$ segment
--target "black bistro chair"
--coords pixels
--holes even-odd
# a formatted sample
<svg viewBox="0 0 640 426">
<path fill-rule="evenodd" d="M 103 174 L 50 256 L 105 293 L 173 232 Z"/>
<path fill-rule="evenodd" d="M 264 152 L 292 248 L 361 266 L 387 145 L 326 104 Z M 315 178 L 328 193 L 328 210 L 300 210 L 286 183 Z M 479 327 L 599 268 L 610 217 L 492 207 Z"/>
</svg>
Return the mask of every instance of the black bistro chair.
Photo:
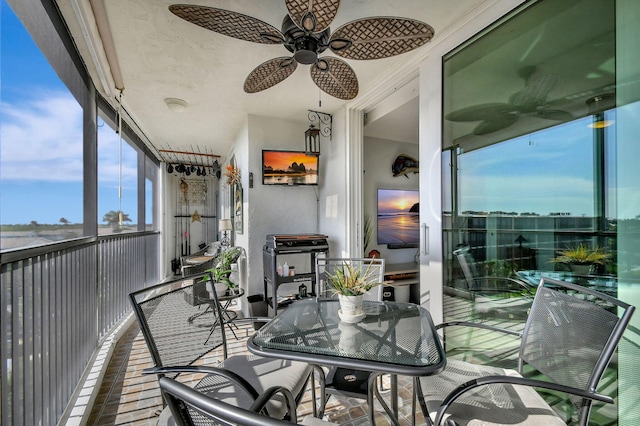
<svg viewBox="0 0 640 426">
<path fill-rule="evenodd" d="M 295 414 L 295 402 L 292 394 L 286 388 L 275 386 L 267 390 L 256 398 L 255 402 L 248 408 L 242 408 L 204 394 L 173 379 L 166 377 L 159 377 L 159 384 L 164 399 L 172 402 L 168 405 L 177 409 L 173 414 L 176 424 L 180 426 L 187 426 L 209 424 L 214 424 L 252 426 L 290 426 L 297 423 L 297 418 L 294 414 L 288 421 L 273 418 L 265 414 L 264 409 L 270 400 L 277 395 L 284 397 L 289 411 Z M 334 424 L 307 415 L 300 424 L 310 426 L 330 425 Z"/>
<path fill-rule="evenodd" d="M 457 425 L 476 424 L 499 425 L 565 425 L 570 419 L 584 426 L 588 424 L 593 401 L 613 403 L 611 396 L 598 393 L 597 387 L 636 308 L 608 295 L 575 284 L 543 278 L 539 284 L 523 333 L 500 329 L 488 323 L 451 322 L 438 326 L 444 329 L 453 326 L 477 327 L 518 337 L 520 341 L 517 371 L 490 366 L 474 364 L 449 358 L 442 374 L 420 378 L 420 400 L 424 414 L 436 425 Z M 549 405 L 535 388 L 568 395 L 576 410 L 570 415 L 576 419 L 564 418 Z M 531 370 L 545 379 L 533 378 Z"/>
<path fill-rule="evenodd" d="M 308 383 L 311 382 L 314 405 L 314 416 L 316 412 L 314 371 L 318 371 L 321 389 L 324 385 L 324 375 L 321 370 L 306 363 L 266 358 L 252 355 L 241 355 L 227 356 L 226 323 L 219 308 L 203 315 L 204 305 L 193 303 L 193 280 L 177 280 L 164 283 L 130 294 L 130 300 L 155 366 L 142 373 L 174 378 L 184 373 L 205 375 L 195 384 L 194 389 L 204 394 L 239 407 L 248 408 L 268 389 L 276 385 L 284 388 L 293 395 L 296 406 L 300 401 Z M 264 411 L 273 418 L 286 419 L 295 416 L 282 392 L 269 399 Z M 160 423 L 169 422 L 171 416 L 179 407 L 167 407 L 161 415 Z M 218 348 L 222 350 L 223 356 L 207 359 L 208 353 Z M 220 306 L 217 299 L 216 303 L 205 306 Z M 212 328 L 217 319 L 219 326 Z M 172 400 L 165 400 L 168 405 Z"/>
<path fill-rule="evenodd" d="M 493 276 L 484 276 L 478 273 L 475 262 L 469 251 L 469 247 L 465 246 L 454 250 L 453 254 L 457 260 L 464 277 L 465 286 L 461 289 L 445 287 L 445 291 L 455 296 L 467 298 L 473 301 L 473 313 L 476 318 L 490 318 L 527 319 L 535 292 L 535 287 L 528 284 L 523 281 L 513 277 Z"/>
</svg>

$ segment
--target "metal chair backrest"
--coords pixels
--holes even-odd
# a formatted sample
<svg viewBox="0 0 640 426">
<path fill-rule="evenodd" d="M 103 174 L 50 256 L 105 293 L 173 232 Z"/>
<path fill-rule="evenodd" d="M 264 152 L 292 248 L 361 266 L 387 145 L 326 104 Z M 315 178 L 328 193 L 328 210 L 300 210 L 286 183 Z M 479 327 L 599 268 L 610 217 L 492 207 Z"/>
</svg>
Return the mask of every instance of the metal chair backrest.
<svg viewBox="0 0 640 426">
<path fill-rule="evenodd" d="M 165 282 L 129 295 L 135 314 L 154 363 L 156 367 L 179 366 L 189 365 L 213 350 L 225 344 L 222 335 L 219 331 L 221 327 L 217 327 L 218 332 L 211 333 L 211 326 L 215 320 L 216 312 L 211 312 L 207 304 L 193 303 L 194 295 L 193 282 L 198 280 L 189 278 Z"/>
<path fill-rule="evenodd" d="M 384 259 L 372 258 L 322 258 L 320 257 L 316 259 L 316 295 L 319 297 L 334 297 L 328 285 L 327 277 L 335 273 L 336 268 L 342 268 L 347 264 L 364 273 L 368 270 L 370 274 L 369 282 L 380 283 L 384 282 L 384 271 L 385 263 Z M 363 298 L 365 300 L 382 301 L 383 285 L 378 285 L 370 290 Z"/>
<path fill-rule="evenodd" d="M 614 353 L 635 308 L 615 298 L 580 285 L 544 278 L 538 287 L 530 313 L 526 323 L 520 348 L 520 373 L 525 362 L 535 368 L 554 382 L 589 392 L 594 392 Z M 579 418 L 588 419 L 591 401 L 573 396 L 571 399 L 579 410 Z"/>
<path fill-rule="evenodd" d="M 219 400 L 208 397 L 200 392 L 177 381 L 166 377 L 160 377 L 159 383 L 163 396 L 168 402 L 172 410 L 173 418 L 178 426 L 186 426 L 210 424 L 254 426 L 291 426 L 292 423 L 266 416 L 253 411 L 237 407 Z"/>
<path fill-rule="evenodd" d="M 182 277 L 189 277 L 204 274 L 205 271 L 212 268 L 216 265 L 219 260 L 217 257 L 212 257 L 212 258 L 201 263 L 190 265 L 187 264 L 181 267 L 181 273 Z"/>
<path fill-rule="evenodd" d="M 472 290 L 477 289 L 478 284 L 475 279 L 479 275 L 477 271 L 473 257 L 469 253 L 469 247 L 463 247 L 453 251 L 453 253 L 456 257 L 458 261 L 464 276 L 467 283 L 468 289 Z"/>
</svg>

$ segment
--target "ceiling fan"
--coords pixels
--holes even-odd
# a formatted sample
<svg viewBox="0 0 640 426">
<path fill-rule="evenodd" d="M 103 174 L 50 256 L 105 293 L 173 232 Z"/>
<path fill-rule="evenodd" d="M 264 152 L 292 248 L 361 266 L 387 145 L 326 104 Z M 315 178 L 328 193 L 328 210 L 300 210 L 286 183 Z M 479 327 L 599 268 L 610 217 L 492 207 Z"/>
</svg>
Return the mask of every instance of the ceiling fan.
<svg viewBox="0 0 640 426">
<path fill-rule="evenodd" d="M 523 89 L 512 94 L 509 98 L 507 103 L 488 103 L 475 105 L 455 111 L 445 115 L 445 119 L 458 122 L 481 121 L 473 130 L 472 134 L 479 135 L 491 133 L 511 126 L 523 115 L 528 114 L 540 118 L 559 121 L 568 121 L 574 118 L 572 114 L 566 111 L 554 109 L 550 109 L 547 100 L 548 95 L 557 83 L 557 76 L 543 73 L 534 66 L 525 66 L 518 71 L 518 76 L 525 80 L 525 85 Z"/>
<path fill-rule="evenodd" d="M 410 51 L 425 44 L 433 37 L 434 31 L 428 24 L 412 19 L 393 17 L 374 17 L 355 20 L 340 27 L 332 33 L 329 26 L 336 16 L 341 0 L 284 0 L 289 14 L 283 18 L 282 30 L 260 20 L 240 13 L 206 6 L 178 4 L 168 6 L 171 12 L 182 19 L 212 31 L 246 41 L 267 44 L 281 44 L 294 55 L 275 58 L 260 64 L 246 78 L 243 89 L 248 93 L 255 93 L 276 85 L 291 75 L 296 69 L 298 64 L 310 65 L 311 78 L 319 88 L 330 95 L 343 100 L 350 100 L 357 96 L 359 88 L 355 72 L 344 60 L 331 56 L 319 56 L 328 49 L 338 56 L 349 59 L 377 59 L 389 57 Z"/>
</svg>

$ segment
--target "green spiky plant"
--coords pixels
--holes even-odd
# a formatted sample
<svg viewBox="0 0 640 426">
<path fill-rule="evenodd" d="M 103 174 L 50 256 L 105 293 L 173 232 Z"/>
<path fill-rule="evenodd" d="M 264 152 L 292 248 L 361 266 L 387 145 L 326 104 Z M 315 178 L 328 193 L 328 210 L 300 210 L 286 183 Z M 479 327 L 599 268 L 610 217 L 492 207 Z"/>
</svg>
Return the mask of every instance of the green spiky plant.
<svg viewBox="0 0 640 426">
<path fill-rule="evenodd" d="M 365 212 L 363 227 L 363 235 L 364 239 L 363 244 L 363 251 L 366 253 L 368 246 L 369 246 L 372 234 L 371 218 L 369 214 Z"/>
<path fill-rule="evenodd" d="M 578 246 L 573 248 L 569 247 L 566 249 L 560 251 L 558 256 L 550 260 L 554 263 L 573 264 L 584 265 L 603 264 L 610 258 L 609 254 L 604 252 L 603 248 L 597 247 L 591 249 L 585 244 L 579 244 Z"/>
<path fill-rule="evenodd" d="M 348 262 L 344 261 L 338 268 L 337 266 L 332 274 L 328 274 L 327 278 L 332 292 L 346 296 L 356 296 L 364 294 L 373 288 L 384 283 L 372 280 L 373 274 L 373 270 L 371 269 L 372 263 L 369 263 L 367 268 L 363 272 L 362 265 L 357 267 Z"/>
</svg>

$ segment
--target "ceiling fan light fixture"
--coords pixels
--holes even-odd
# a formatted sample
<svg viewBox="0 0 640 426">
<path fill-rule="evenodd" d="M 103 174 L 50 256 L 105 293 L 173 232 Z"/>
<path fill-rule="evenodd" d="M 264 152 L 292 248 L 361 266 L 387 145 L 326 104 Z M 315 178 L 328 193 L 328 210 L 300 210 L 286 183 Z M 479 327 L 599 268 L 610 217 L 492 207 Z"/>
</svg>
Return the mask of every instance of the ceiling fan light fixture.
<svg viewBox="0 0 640 426">
<path fill-rule="evenodd" d="M 344 38 L 338 38 L 331 40 L 329 45 L 331 50 L 336 51 L 340 51 L 348 48 L 352 45 L 352 41 Z"/>
<path fill-rule="evenodd" d="M 594 116 L 593 122 L 589 123 L 588 127 L 596 129 L 602 129 L 610 126 L 615 123 L 613 120 L 604 120 L 604 112 L 607 110 L 615 107 L 615 93 L 604 93 L 592 97 L 586 100 L 586 104 L 589 110 L 589 114 Z"/>
<path fill-rule="evenodd" d="M 614 124 L 614 120 L 593 120 L 595 121 L 591 123 L 587 126 L 594 129 L 603 129 L 610 126 Z"/>
<path fill-rule="evenodd" d="M 604 93 L 592 97 L 586 100 L 585 102 L 588 108 L 590 114 L 595 114 L 613 108 L 615 105 L 615 93 Z"/>
<path fill-rule="evenodd" d="M 293 57 L 289 57 L 282 60 L 279 65 L 280 68 L 285 68 L 290 66 L 294 63 L 294 59 Z"/>
<path fill-rule="evenodd" d="M 317 22 L 315 16 L 312 12 L 307 12 L 302 16 L 301 23 L 301 28 L 302 28 L 306 31 L 310 32 L 314 32 L 315 31 L 317 26 Z"/>
<path fill-rule="evenodd" d="M 317 69 L 324 72 L 328 71 L 330 67 L 328 62 L 326 60 L 322 59 L 318 59 L 314 64 Z"/>
</svg>

